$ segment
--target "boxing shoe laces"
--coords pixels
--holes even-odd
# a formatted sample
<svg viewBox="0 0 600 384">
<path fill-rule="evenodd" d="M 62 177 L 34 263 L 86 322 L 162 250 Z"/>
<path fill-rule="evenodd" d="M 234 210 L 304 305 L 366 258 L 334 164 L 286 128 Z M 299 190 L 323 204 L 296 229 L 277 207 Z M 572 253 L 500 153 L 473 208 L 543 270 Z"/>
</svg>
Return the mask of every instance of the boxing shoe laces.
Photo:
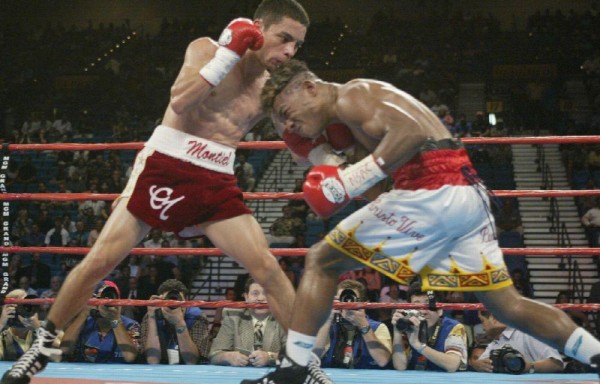
<svg viewBox="0 0 600 384">
<path fill-rule="evenodd" d="M 33 376 L 45 368 L 49 360 L 55 361 L 59 361 L 62 351 L 52 347 L 52 343 L 56 338 L 56 334 L 41 327 L 37 329 L 37 337 L 31 346 L 12 366 L 2 377 L 1 384 L 28 384 Z"/>
<path fill-rule="evenodd" d="M 284 354 L 280 361 L 278 361 L 276 370 L 269 373 L 260 379 L 254 380 L 244 380 L 239 384 L 334 384 L 324 371 L 320 368 L 320 360 L 317 356 L 313 354 L 308 366 L 302 366 L 296 363 Z"/>
</svg>

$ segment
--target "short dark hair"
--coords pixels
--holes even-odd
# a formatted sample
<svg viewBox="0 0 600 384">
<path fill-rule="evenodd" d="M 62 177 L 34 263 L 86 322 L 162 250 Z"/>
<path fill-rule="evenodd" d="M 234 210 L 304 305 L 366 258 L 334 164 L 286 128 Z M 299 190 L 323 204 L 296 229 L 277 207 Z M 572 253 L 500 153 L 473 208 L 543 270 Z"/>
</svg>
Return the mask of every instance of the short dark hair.
<svg viewBox="0 0 600 384">
<path fill-rule="evenodd" d="M 300 23 L 308 28 L 310 25 L 310 20 L 308 15 L 302 5 L 295 0 L 263 0 L 257 8 L 254 14 L 254 19 L 262 19 L 265 29 L 267 29 L 272 25 L 280 22 L 284 17 L 288 17 Z"/>
<path fill-rule="evenodd" d="M 265 84 L 261 93 L 261 102 L 264 113 L 271 113 L 275 99 L 292 80 L 298 80 L 308 78 L 316 78 L 316 76 L 311 72 L 303 61 L 293 59 L 281 65 L 271 72 L 270 77 Z M 307 76 L 298 76 L 304 74 Z"/>
<path fill-rule="evenodd" d="M 422 286 L 420 281 L 416 281 L 412 283 L 411 283 L 408 290 L 408 295 L 407 295 L 409 303 L 412 299 L 412 296 L 426 296 L 428 295 L 427 291 L 422 291 Z M 442 301 L 442 297 L 439 291 L 433 291 L 436 302 L 438 302 Z"/>
<path fill-rule="evenodd" d="M 256 282 L 253 277 L 248 277 L 248 278 L 245 283 L 244 289 L 244 293 L 248 294 L 250 290 L 250 286 Z"/>
<path fill-rule="evenodd" d="M 169 279 L 165 281 L 158 287 L 158 295 L 168 292 L 175 290 L 176 290 L 184 294 L 184 297 L 188 292 L 188 290 L 186 286 L 180 281 L 176 279 Z"/>
</svg>

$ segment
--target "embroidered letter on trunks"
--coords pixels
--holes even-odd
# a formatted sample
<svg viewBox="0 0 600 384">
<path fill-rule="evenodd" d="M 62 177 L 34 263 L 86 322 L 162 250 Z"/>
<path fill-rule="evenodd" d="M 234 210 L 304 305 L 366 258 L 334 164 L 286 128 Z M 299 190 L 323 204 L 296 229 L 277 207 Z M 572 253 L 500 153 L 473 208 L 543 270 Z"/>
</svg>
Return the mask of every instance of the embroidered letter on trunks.
<svg viewBox="0 0 600 384">
<path fill-rule="evenodd" d="M 150 203 L 152 208 L 156 210 L 162 210 L 160 216 L 160 220 L 166 220 L 170 217 L 166 215 L 166 211 L 172 207 L 175 204 L 185 198 L 185 196 L 182 196 L 176 199 L 171 200 L 170 198 L 173 192 L 173 189 L 167 187 L 157 188 L 155 184 L 149 190 L 151 198 Z"/>
</svg>

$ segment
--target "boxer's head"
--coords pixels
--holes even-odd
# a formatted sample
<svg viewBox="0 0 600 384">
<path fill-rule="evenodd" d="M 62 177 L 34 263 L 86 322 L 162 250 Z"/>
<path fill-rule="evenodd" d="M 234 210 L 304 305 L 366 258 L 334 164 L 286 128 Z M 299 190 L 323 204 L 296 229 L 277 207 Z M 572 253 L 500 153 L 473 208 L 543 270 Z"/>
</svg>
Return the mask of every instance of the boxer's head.
<svg viewBox="0 0 600 384">
<path fill-rule="evenodd" d="M 264 37 L 264 43 L 261 49 L 256 52 L 256 56 L 263 64 L 266 69 L 271 71 L 292 58 L 303 44 L 310 21 L 308 15 L 302 6 L 296 0 L 263 0 L 256 10 L 254 17 L 255 24 L 260 27 Z"/>
<path fill-rule="evenodd" d="M 263 88 L 261 96 L 261 101 L 263 109 L 266 113 L 270 113 L 275 123 L 287 130 L 304 137 L 318 138 L 330 121 L 330 117 L 325 112 L 323 108 L 325 99 L 323 93 L 319 92 L 320 79 L 312 72 L 308 68 L 305 63 L 297 60 L 291 60 L 274 70 Z"/>
</svg>

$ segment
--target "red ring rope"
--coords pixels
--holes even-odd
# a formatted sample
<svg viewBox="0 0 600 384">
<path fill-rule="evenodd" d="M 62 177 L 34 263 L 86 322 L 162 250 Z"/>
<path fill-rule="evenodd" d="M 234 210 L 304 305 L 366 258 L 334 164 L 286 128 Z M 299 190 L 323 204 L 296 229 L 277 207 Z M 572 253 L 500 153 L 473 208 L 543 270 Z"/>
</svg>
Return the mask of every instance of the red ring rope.
<svg viewBox="0 0 600 384">
<path fill-rule="evenodd" d="M 549 144 L 561 143 L 563 144 L 586 143 L 600 143 L 600 136 L 549 136 L 545 137 L 494 137 L 486 138 L 482 137 L 472 138 L 462 138 L 461 141 L 465 144 Z M 132 142 L 128 143 L 81 144 L 71 143 L 35 144 L 8 144 L 8 151 L 41 151 L 50 150 L 65 151 L 69 150 L 76 151 L 82 151 L 87 150 L 91 151 L 110 150 L 139 150 L 143 147 L 144 143 L 140 142 Z M 253 141 L 251 142 L 239 142 L 238 149 L 283 149 L 287 147 L 283 141 Z"/>
<path fill-rule="evenodd" d="M 90 299 L 87 303 L 94 306 L 99 305 L 128 306 L 182 307 L 199 307 L 209 309 L 220 308 L 224 307 L 231 308 L 268 308 L 268 304 L 258 303 L 248 303 L 240 301 L 216 301 L 212 302 L 200 300 L 182 301 L 156 299 L 152 300 L 113 299 Z M 424 304 L 398 303 L 378 303 L 356 302 L 337 302 L 332 306 L 337 309 L 429 309 L 428 305 Z M 480 303 L 437 303 L 436 308 L 444 310 L 482 310 L 486 308 Z M 595 311 L 600 309 L 600 304 L 571 304 L 555 304 L 554 307 L 565 310 L 582 311 Z M 11 299 L 7 298 L 3 300 L 5 304 L 28 304 L 32 305 L 51 304 L 56 300 L 52 298 L 24 299 Z"/>
<path fill-rule="evenodd" d="M 512 255 L 543 256 L 555 256 L 574 255 L 589 256 L 600 255 L 600 248 L 502 248 L 504 254 Z M 155 255 L 160 256 L 181 255 L 214 256 L 224 256 L 225 254 L 220 250 L 216 248 L 133 248 L 129 254 L 144 255 Z M 0 252 L 5 253 L 55 253 L 60 254 L 83 255 L 87 254 L 91 248 L 83 247 L 4 247 L 0 247 Z M 278 256 L 305 256 L 309 248 L 275 248 L 270 250 L 273 255 Z"/>
</svg>

